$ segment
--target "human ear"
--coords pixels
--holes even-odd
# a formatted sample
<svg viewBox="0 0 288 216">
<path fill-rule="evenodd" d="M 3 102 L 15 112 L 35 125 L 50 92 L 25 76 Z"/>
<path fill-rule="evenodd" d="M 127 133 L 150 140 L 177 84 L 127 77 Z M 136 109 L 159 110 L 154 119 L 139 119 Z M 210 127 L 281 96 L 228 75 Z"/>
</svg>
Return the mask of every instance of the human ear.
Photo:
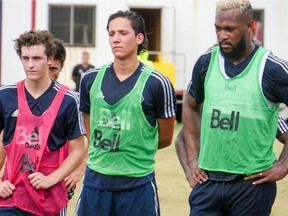
<svg viewBox="0 0 288 216">
<path fill-rule="evenodd" d="M 247 32 L 253 32 L 254 30 L 254 24 L 253 20 L 249 20 L 247 24 Z"/>
<path fill-rule="evenodd" d="M 141 33 L 140 33 L 136 36 L 137 42 L 137 44 L 142 44 L 144 40 L 144 35 Z"/>
</svg>

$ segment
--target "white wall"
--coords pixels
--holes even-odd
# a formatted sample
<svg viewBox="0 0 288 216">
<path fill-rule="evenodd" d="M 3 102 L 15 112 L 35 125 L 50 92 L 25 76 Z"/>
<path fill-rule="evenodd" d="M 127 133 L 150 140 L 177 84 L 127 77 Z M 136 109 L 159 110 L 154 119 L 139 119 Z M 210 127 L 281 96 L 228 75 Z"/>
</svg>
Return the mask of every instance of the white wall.
<svg viewBox="0 0 288 216">
<path fill-rule="evenodd" d="M 28 4 L 29 2 L 25 0 L 21 1 L 9 1 L 5 0 L 2 2 L 3 6 L 2 29 L 2 63 L 1 67 L 2 75 L 2 83 L 0 84 L 5 84 L 15 82 L 26 77 L 22 67 L 20 60 L 14 49 L 14 44 L 13 40 L 17 38 L 26 30 L 31 28 L 31 4 Z"/>
<path fill-rule="evenodd" d="M 96 48 L 83 48 L 67 47 L 67 60 L 59 81 L 74 88 L 74 84 L 71 79 L 71 71 L 75 64 L 79 63 L 82 51 L 86 50 L 90 52 L 91 63 L 98 67 L 113 60 L 108 41 L 106 26 L 109 15 L 119 10 L 125 10 L 131 7 L 146 8 L 153 8 L 162 9 L 162 21 L 161 28 L 162 33 L 161 44 L 163 51 L 176 54 L 180 54 L 185 57 L 185 61 L 181 58 L 174 58 L 178 71 L 176 75 L 176 89 L 186 89 L 187 85 L 190 80 L 193 66 L 199 56 L 211 46 L 216 43 L 216 38 L 214 28 L 215 6 L 217 0 L 128 0 L 37 0 L 36 25 L 36 29 L 47 29 L 48 25 L 48 8 L 49 4 L 83 4 L 96 5 Z M 14 82 L 25 77 L 20 61 L 14 50 L 14 45 L 12 41 L 25 31 L 31 29 L 31 0 L 4 0 L 3 5 L 3 23 L 2 58 L 2 84 Z M 288 37 L 288 29 L 287 25 L 288 15 L 288 0 L 251 0 L 254 9 L 264 9 L 265 20 L 264 21 L 264 46 L 280 57 L 288 60 L 288 46 L 286 41 Z"/>
<path fill-rule="evenodd" d="M 285 59 L 288 60 L 288 22 L 287 24 L 288 18 L 288 0 L 281 0 L 279 4 L 279 17 L 278 15 L 279 21 L 279 26 L 278 32 L 279 30 L 280 37 L 277 37 L 273 40 L 278 40 L 278 45 L 279 43 L 278 49 L 276 54 L 280 57 Z"/>
<path fill-rule="evenodd" d="M 179 53 L 184 53 L 186 60 L 184 67 L 186 72 L 176 74 L 176 89 L 186 89 L 192 75 L 192 70 L 193 66 L 200 54 L 201 54 L 210 47 L 216 42 L 213 23 L 214 21 L 215 1 L 195 0 L 196 1 L 180 0 L 175 2 L 176 13 L 175 17 L 176 21 L 176 27 L 175 31 L 177 32 L 176 36 L 175 51 Z"/>
</svg>

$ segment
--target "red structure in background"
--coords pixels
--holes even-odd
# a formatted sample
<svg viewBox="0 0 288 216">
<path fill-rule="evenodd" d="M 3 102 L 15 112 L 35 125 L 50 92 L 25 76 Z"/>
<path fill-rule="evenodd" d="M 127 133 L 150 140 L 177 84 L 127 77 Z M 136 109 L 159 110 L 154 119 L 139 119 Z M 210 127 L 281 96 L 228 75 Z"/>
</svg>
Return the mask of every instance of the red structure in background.
<svg viewBox="0 0 288 216">
<path fill-rule="evenodd" d="M 36 25 L 36 0 L 32 0 L 32 14 L 31 25 L 31 29 L 35 29 Z"/>
<path fill-rule="evenodd" d="M 2 31 L 3 33 L 2 28 L 2 13 L 3 15 L 2 10 L 2 0 L 0 0 L 0 85 L 2 82 Z"/>
<path fill-rule="evenodd" d="M 262 25 L 260 21 L 256 20 L 254 20 L 254 30 L 251 35 L 252 38 L 254 42 L 258 45 L 263 45 L 263 38 Z"/>
</svg>

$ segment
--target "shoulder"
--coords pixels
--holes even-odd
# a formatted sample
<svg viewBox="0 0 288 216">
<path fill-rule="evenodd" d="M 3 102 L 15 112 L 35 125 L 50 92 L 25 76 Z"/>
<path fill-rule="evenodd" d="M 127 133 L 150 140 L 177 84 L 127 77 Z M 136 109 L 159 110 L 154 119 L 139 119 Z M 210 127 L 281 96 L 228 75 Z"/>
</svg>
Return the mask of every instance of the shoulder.
<svg viewBox="0 0 288 216">
<path fill-rule="evenodd" d="M 90 69 L 84 73 L 81 79 L 81 84 L 85 83 L 84 85 L 89 87 L 90 86 L 92 85 L 95 79 L 101 68 L 92 68 Z M 109 64 L 106 70 L 107 71 L 111 66 L 111 64 Z"/>
<path fill-rule="evenodd" d="M 65 98 L 69 98 L 68 99 L 73 101 L 74 102 L 79 103 L 79 92 L 77 92 L 73 90 L 69 89 L 71 90 L 67 90 L 67 92 L 65 94 Z"/>
<path fill-rule="evenodd" d="M 13 84 L 11 84 L 0 87 L 0 109 L 3 110 L 10 110 L 9 112 L 17 107 L 18 102 L 17 89 L 17 83 Z"/>
<path fill-rule="evenodd" d="M 0 96 L 1 100 L 3 98 L 9 97 L 17 93 L 17 83 L 12 83 L 14 84 L 5 85 L 0 87 Z"/>
<path fill-rule="evenodd" d="M 200 55 L 200 56 L 197 60 L 195 65 L 202 66 L 208 66 L 210 62 L 212 51 L 212 47 L 210 48 Z"/>
<path fill-rule="evenodd" d="M 152 69 L 152 71 L 147 81 L 147 84 L 150 85 L 157 85 L 162 84 L 169 85 L 170 81 L 168 77 L 162 72 L 161 72 L 158 70 L 145 64 L 141 63 L 142 66 L 140 67 L 141 73 L 145 70 L 146 67 Z"/>
<path fill-rule="evenodd" d="M 275 55 L 271 52 L 270 52 L 267 58 L 265 69 L 269 69 L 268 72 L 271 71 L 276 72 L 278 71 L 288 73 L 288 61 L 280 58 Z"/>
<path fill-rule="evenodd" d="M 156 118 L 168 118 L 174 116 L 175 116 L 176 102 L 176 96 L 174 88 L 168 77 L 159 71 L 154 69 L 151 74 L 147 81 L 146 85 L 144 89 L 143 96 L 145 103 L 156 112 Z"/>
<path fill-rule="evenodd" d="M 79 93 L 71 89 L 68 89 L 65 93 L 63 100 L 63 104 L 69 105 L 70 106 L 74 104 L 74 105 L 78 106 L 79 102 Z M 56 81 L 53 87 L 53 89 L 57 92 L 59 92 L 62 85 L 63 84 L 61 84 L 57 82 Z"/>
<path fill-rule="evenodd" d="M 7 91 L 8 90 L 9 91 L 15 89 L 13 90 L 17 89 L 17 83 L 13 83 L 13 84 L 4 85 L 0 87 L 0 91 Z"/>
<path fill-rule="evenodd" d="M 81 64 L 76 64 L 78 65 L 75 65 L 73 69 L 77 69 L 81 67 Z"/>
<path fill-rule="evenodd" d="M 176 97 L 174 88 L 168 77 L 159 71 L 154 69 L 147 81 L 144 92 L 144 95 L 149 94 L 157 100 L 163 99 L 164 97 L 164 100 L 170 100 Z"/>
<path fill-rule="evenodd" d="M 83 80 L 90 80 L 92 77 L 93 81 L 100 70 L 100 68 L 92 68 L 88 70 L 83 74 L 82 79 Z"/>
<path fill-rule="evenodd" d="M 172 91 L 173 86 L 172 85 L 169 79 L 166 75 L 159 71 L 155 69 L 154 70 L 151 74 L 147 81 L 147 87 L 151 87 L 149 88 L 153 91 L 157 91 L 161 89 L 163 89 L 165 91 Z"/>
<path fill-rule="evenodd" d="M 149 80 L 149 82 L 154 83 L 162 84 L 162 83 L 166 85 L 170 83 L 168 82 L 170 82 L 168 77 L 163 73 L 155 69 L 151 74 Z"/>
<path fill-rule="evenodd" d="M 87 94 L 90 90 L 90 89 L 92 86 L 97 75 L 100 70 L 100 68 L 93 68 L 95 69 L 90 69 L 84 73 L 80 81 L 80 92 L 87 92 Z"/>
</svg>

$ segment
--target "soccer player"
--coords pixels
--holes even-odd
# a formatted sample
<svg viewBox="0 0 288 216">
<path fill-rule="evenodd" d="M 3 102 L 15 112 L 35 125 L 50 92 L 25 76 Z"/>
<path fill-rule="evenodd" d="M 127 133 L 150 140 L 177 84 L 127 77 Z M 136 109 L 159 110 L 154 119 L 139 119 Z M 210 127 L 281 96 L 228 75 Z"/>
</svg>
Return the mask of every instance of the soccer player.
<svg viewBox="0 0 288 216">
<path fill-rule="evenodd" d="M 58 77 L 64 66 L 66 58 L 66 49 L 65 49 L 63 41 L 57 38 L 54 38 L 54 42 L 56 47 L 56 52 L 54 55 L 54 57 L 49 66 L 49 74 L 51 79 L 55 81 L 57 81 Z M 84 167 L 80 165 L 77 169 L 76 169 L 67 177 L 65 179 L 66 186 L 69 200 L 71 199 L 74 194 L 74 191 L 76 187 L 76 185 L 82 178 L 85 172 L 85 165 Z M 67 157 L 69 154 L 69 144 L 67 140 L 67 143 L 62 150 L 63 150 L 63 157 Z M 74 91 L 74 95 L 79 97 L 79 93 Z M 85 160 L 84 159 L 82 163 L 86 163 L 86 158 Z M 84 136 L 85 132 L 86 131 L 82 131 Z"/>
<path fill-rule="evenodd" d="M 26 78 L 15 84 L 0 87 L 0 130 L 3 131 L 3 143 L 0 149 L 0 158 L 6 158 L 4 173 L 0 181 L 0 216 L 23 215 L 36 215 L 59 216 L 65 213 L 68 200 L 64 178 L 68 176 L 73 170 L 81 164 L 85 150 L 84 138 L 83 131 L 85 131 L 82 118 L 78 108 L 79 102 L 74 93 L 58 83 L 51 80 L 49 76 L 49 67 L 55 53 L 54 37 L 48 32 L 44 30 L 31 30 L 20 35 L 15 41 L 15 47 L 16 51 L 19 56 L 26 74 Z M 61 155 L 62 149 L 68 139 L 70 152 L 68 156 L 65 160 Z"/>
<path fill-rule="evenodd" d="M 83 216 L 96 215 L 120 215 L 155 216 L 160 214 L 154 170 L 155 156 L 157 149 L 165 148 L 171 144 L 174 129 L 176 102 L 175 92 L 168 78 L 154 69 L 138 61 L 137 57 L 142 51 L 147 50 L 148 40 L 145 28 L 145 21 L 138 12 L 129 11 L 119 11 L 111 15 L 108 20 L 107 28 L 110 46 L 114 56 L 114 62 L 103 66 L 97 70 L 91 70 L 85 73 L 80 84 L 80 109 L 84 115 L 84 120 L 89 140 L 89 154 L 83 186 L 76 209 L 76 215 Z"/>
<path fill-rule="evenodd" d="M 288 145 L 284 145 L 280 156 L 277 160 L 273 150 L 273 145 L 277 128 L 279 103 L 288 104 L 288 63 L 274 55 L 264 48 L 253 43 L 250 35 L 253 28 L 253 10 L 249 0 L 221 0 L 217 2 L 215 21 L 214 25 L 218 41 L 218 46 L 213 47 L 199 58 L 194 66 L 191 84 L 188 89 L 183 106 L 183 132 L 187 148 L 188 163 L 192 174 L 191 180 L 193 189 L 189 198 L 190 208 L 190 215 L 269 215 L 276 196 L 276 181 L 282 179 L 287 175 L 288 165 L 287 155 Z"/>
</svg>

